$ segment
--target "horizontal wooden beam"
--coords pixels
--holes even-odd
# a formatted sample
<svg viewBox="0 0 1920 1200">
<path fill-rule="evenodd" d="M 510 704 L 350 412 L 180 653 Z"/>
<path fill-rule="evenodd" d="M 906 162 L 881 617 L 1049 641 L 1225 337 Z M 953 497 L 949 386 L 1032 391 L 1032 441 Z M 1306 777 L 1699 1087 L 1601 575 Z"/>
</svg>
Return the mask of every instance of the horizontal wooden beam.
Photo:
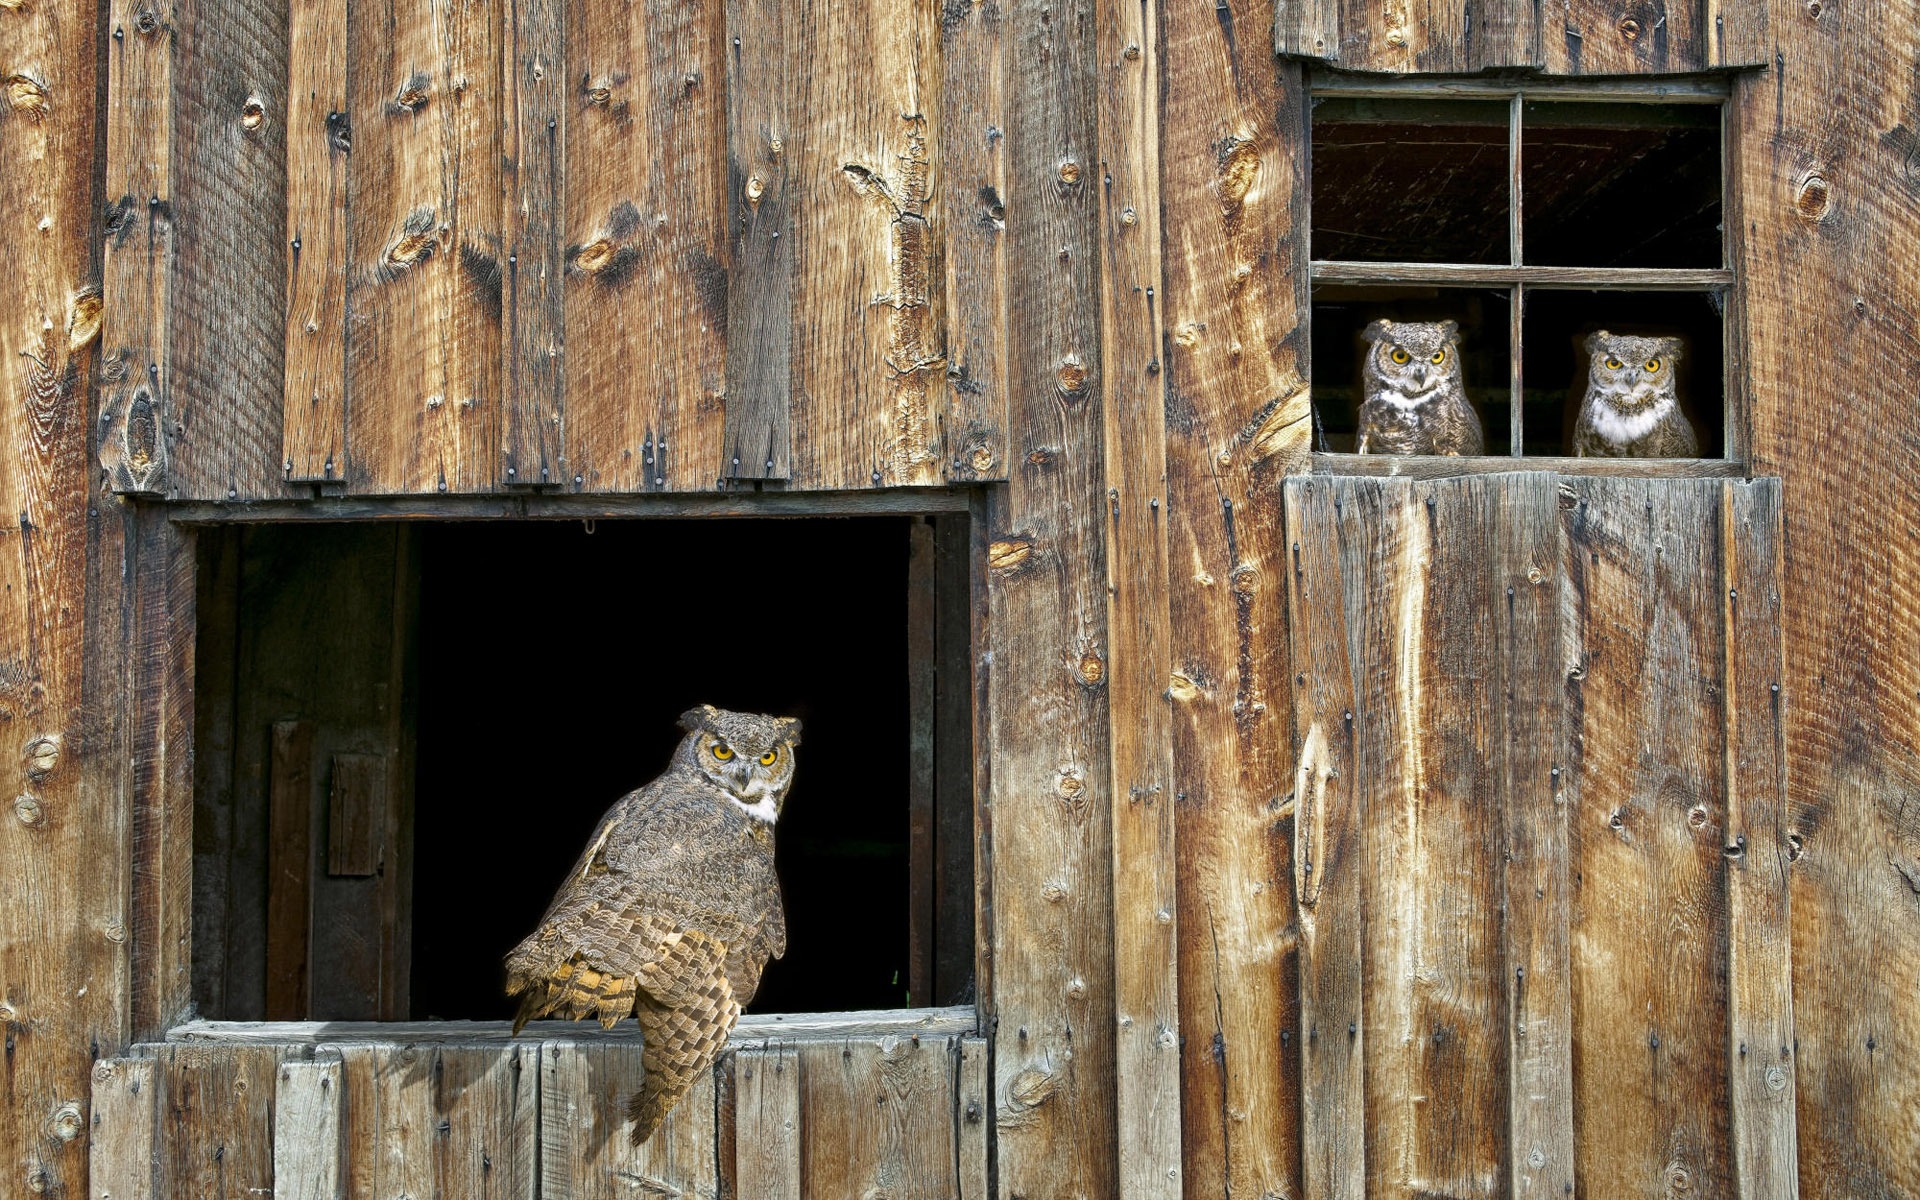
<svg viewBox="0 0 1920 1200">
<path fill-rule="evenodd" d="M 1419 78 L 1392 79 L 1315 71 L 1308 82 L 1313 95 L 1349 98 L 1439 98 L 1470 99 L 1504 98 L 1519 94 L 1542 99 L 1566 98 L 1589 102 L 1686 103 L 1713 104 L 1725 100 L 1731 92 L 1730 80 L 1718 75 L 1637 80 L 1627 79 L 1592 81 L 1582 78 L 1521 77 L 1497 81 Z"/>
<path fill-rule="evenodd" d="M 643 494 L 608 496 L 521 494 L 460 496 L 330 497 L 308 500 L 231 504 L 201 502 L 172 505 L 166 510 L 175 523 L 203 525 L 301 521 L 331 521 L 530 519 L 572 520 L 638 518 L 688 518 L 913 515 L 968 512 L 969 491 L 955 488 L 900 489 L 854 492 L 769 492 L 747 491 L 701 494 Z"/>
<path fill-rule="evenodd" d="M 1389 262 L 1317 261 L 1311 264 L 1311 278 L 1315 284 L 1397 284 L 1412 283 L 1466 286 L 1509 286 L 1520 284 L 1537 287 L 1630 291 L 1695 291 L 1729 287 L 1734 281 L 1733 271 L 1722 269 L 1622 269 L 1602 267 L 1530 266 Z"/>
<path fill-rule="evenodd" d="M 1311 458 L 1315 475 L 1380 476 L 1426 479 L 1525 471 L 1571 475 L 1643 478 L 1748 478 L 1749 465 L 1738 461 L 1681 459 L 1620 459 L 1547 456 L 1406 456 L 1315 452 Z"/>
<path fill-rule="evenodd" d="M 528 1024 L 519 1039 L 514 1038 L 510 1021 L 365 1022 L 361 1021 L 240 1022 L 202 1020 L 185 1023 L 167 1031 L 167 1041 L 240 1045 L 302 1045 L 380 1043 L 403 1044 L 486 1044 L 553 1040 L 639 1044 L 642 1039 L 637 1025 L 624 1024 L 609 1032 L 593 1022 L 536 1021 Z M 729 1043 L 737 1047 L 771 1039 L 786 1041 L 831 1040 L 850 1037 L 971 1035 L 979 1031 L 979 1017 L 974 1006 L 844 1012 L 742 1015 Z"/>
</svg>

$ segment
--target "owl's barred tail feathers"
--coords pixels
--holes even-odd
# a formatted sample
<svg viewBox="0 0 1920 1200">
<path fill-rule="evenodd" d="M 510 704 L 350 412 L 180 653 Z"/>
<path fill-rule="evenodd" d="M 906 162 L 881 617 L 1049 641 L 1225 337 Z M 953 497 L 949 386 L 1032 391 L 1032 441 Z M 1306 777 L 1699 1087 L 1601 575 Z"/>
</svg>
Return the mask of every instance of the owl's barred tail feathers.
<svg viewBox="0 0 1920 1200">
<path fill-rule="evenodd" d="M 509 965 L 508 993 L 521 993 L 521 1003 L 514 1022 L 513 1033 L 517 1036 L 528 1021 L 552 1015 L 575 1020 L 591 1015 L 608 1029 L 634 1010 L 637 993 L 637 980 L 599 971 L 583 963 L 576 957 L 545 974 L 515 970 Z"/>
<path fill-rule="evenodd" d="M 644 1036 L 643 1063 L 645 1073 L 642 1087 L 628 1102 L 632 1144 L 639 1145 L 652 1135 L 677 1103 L 711 1067 L 725 1045 L 741 1011 L 726 975 L 717 973 L 709 977 L 702 988 L 676 1008 L 655 1007 L 643 1002 L 635 1011 Z"/>
</svg>

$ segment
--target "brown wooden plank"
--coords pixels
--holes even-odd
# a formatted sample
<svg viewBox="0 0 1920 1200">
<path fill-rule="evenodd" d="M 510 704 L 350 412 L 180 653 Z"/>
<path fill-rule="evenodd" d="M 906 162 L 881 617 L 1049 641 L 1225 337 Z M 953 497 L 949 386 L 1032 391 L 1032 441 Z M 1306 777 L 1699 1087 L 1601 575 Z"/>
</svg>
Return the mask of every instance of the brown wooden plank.
<svg viewBox="0 0 1920 1200">
<path fill-rule="evenodd" d="M 1418 282 L 1467 286 L 1523 284 L 1573 286 L 1603 290 L 1664 291 L 1701 291 L 1729 286 L 1734 282 L 1733 272 L 1718 268 L 1641 268 L 1635 269 L 1565 266 L 1518 266 L 1489 264 L 1394 263 L 1325 260 L 1314 263 L 1311 274 L 1315 283 L 1361 284 Z"/>
<path fill-rule="evenodd" d="M 209 1047 L 180 1045 L 156 1049 L 161 1129 L 159 1196 L 196 1196 L 208 1200 L 247 1200 L 273 1192 L 273 1114 L 279 1049 L 271 1047 Z"/>
<path fill-rule="evenodd" d="M 266 1019 L 271 1020 L 298 1020 L 308 1016 L 310 907 L 312 880 L 313 733 L 312 723 L 289 719 L 272 724 L 268 791 L 270 843 L 267 888 Z M 333 785 L 338 796 L 342 781 L 336 768 Z M 332 820 L 341 821 L 340 808 L 335 805 Z"/>
<path fill-rule="evenodd" d="M 1563 660 L 1559 489 L 1553 476 L 1514 473 L 1490 481 L 1498 514 L 1494 562 L 1495 648 L 1501 693 L 1499 730 L 1500 796 L 1504 816 L 1509 1095 L 1509 1175 L 1515 1197 L 1562 1198 L 1571 1194 L 1574 1176 L 1572 1085 L 1572 1025 L 1569 968 L 1568 812 L 1573 800 L 1563 708 L 1566 664 Z"/>
<path fill-rule="evenodd" d="M 976 883 L 975 822 L 976 757 L 986 749 L 975 741 L 975 598 L 973 592 L 979 573 L 974 570 L 973 523 L 961 514 L 933 518 L 935 667 L 933 748 L 934 830 L 934 941 L 932 989 L 924 1000 L 942 1006 L 979 995 L 975 966 Z"/>
<path fill-rule="evenodd" d="M 944 399 L 943 470 L 954 481 L 1003 480 L 1009 469 L 1007 444 L 1008 296 L 1006 249 L 1006 81 L 1003 13 L 991 0 L 967 0 L 942 6 L 940 33 L 941 99 L 944 128 L 942 168 L 936 173 L 937 207 L 944 219 L 935 221 L 945 265 L 945 326 L 947 394 Z"/>
<path fill-rule="evenodd" d="M 1752 469 L 1744 462 L 1701 459 L 1652 459 L 1630 460 L 1544 456 L 1396 456 L 1314 452 L 1311 457 L 1313 471 L 1319 474 L 1389 476 L 1411 479 L 1440 479 L 1471 475 L 1531 471 L 1567 476 L 1597 475 L 1657 479 L 1742 478 Z"/>
<path fill-rule="evenodd" d="M 942 479 L 941 404 L 945 390 L 941 279 L 932 224 L 936 167 L 941 143 L 936 6 L 916 0 L 871 0 L 859 5 L 799 5 L 783 34 L 803 65 L 789 80 L 793 111 L 810 115 L 789 127 L 787 197 L 793 230 L 791 430 L 793 486 L 809 489 L 934 484 Z"/>
<path fill-rule="evenodd" d="M 1570 736 L 1577 805 L 1570 813 L 1571 928 L 1576 1186 L 1624 1196 L 1664 1196 L 1681 1181 L 1698 1193 L 1724 1194 L 1733 1187 L 1729 1150 L 1725 958 L 1723 659 L 1718 535 L 1721 483 L 1649 480 L 1565 479 L 1571 502 L 1562 508 L 1569 657 L 1568 703 L 1578 723 Z"/>
<path fill-rule="evenodd" d="M 728 293 L 725 271 L 727 93 L 723 2 L 673 3 L 656 0 L 594 0 L 567 5 L 565 248 L 565 309 L 566 486 L 597 492 L 711 488 L 713 459 L 723 435 Z"/>
<path fill-rule="evenodd" d="M 1737 1195 L 1782 1200 L 1798 1195 L 1791 939 L 1788 884 L 1792 847 L 1788 837 L 1786 786 L 1784 664 L 1780 546 L 1780 481 L 1766 479 L 1722 485 L 1721 547 L 1725 588 L 1727 822 L 1728 998 L 1731 1035 L 1731 1133 Z"/>
<path fill-rule="evenodd" d="M 88 1193 L 92 1200 L 156 1200 L 156 1137 L 157 1115 L 154 1062 L 148 1058 L 104 1059 L 94 1065 L 90 1105 Z"/>
<path fill-rule="evenodd" d="M 94 329 L 103 337 L 104 355 L 98 453 L 114 492 L 163 496 L 168 490 L 170 402 L 169 292 L 175 268 L 172 230 L 173 34 L 166 13 L 135 0 L 114 0 L 106 17 L 115 32 L 108 54 L 107 188 L 112 197 L 107 214 L 102 291 L 96 294 Z"/>
<path fill-rule="evenodd" d="M 352 143 L 347 232 L 347 475 L 354 490 L 378 493 L 484 490 L 493 480 L 493 413 L 499 403 L 501 354 L 499 302 L 500 175 L 499 8 L 486 0 L 366 0 L 354 7 L 348 29 L 347 108 Z"/>
<path fill-rule="evenodd" d="M 1273 26 L 1275 53 L 1287 56 L 1337 61 L 1341 51 L 1341 0 L 1273 0 L 1274 19 Z"/>
<path fill-rule="evenodd" d="M 1331 480 L 1343 510 L 1341 553 L 1356 684 L 1356 764 L 1364 814 L 1365 1008 L 1369 1196 L 1496 1195 L 1507 1190 L 1507 1021 L 1501 922 L 1503 836 L 1496 765 L 1492 590 L 1487 582 L 1495 491 L 1485 478 L 1434 483 L 1374 480 Z"/>
<path fill-rule="evenodd" d="M 175 274 L 170 290 L 167 431 L 173 439 L 168 470 L 172 495 L 217 501 L 284 496 L 283 420 L 273 398 L 283 392 L 287 275 L 286 117 L 289 76 L 288 7 L 277 0 L 220 0 L 216 3 L 163 5 L 157 11 L 172 38 L 174 123 L 171 209 Z"/>
<path fill-rule="evenodd" d="M 558 484 L 563 481 L 564 359 L 564 282 L 565 148 L 569 119 L 565 74 L 564 6 L 557 0 L 501 0 L 505 17 L 503 117 L 504 185 L 507 199 L 503 238 L 506 254 L 504 284 L 504 409 L 501 419 L 501 466 L 494 481 L 515 488 Z"/>
<path fill-rule="evenodd" d="M 801 1156 L 804 1196 L 950 1196 L 956 1184 L 953 1059 L 946 1039 L 888 1038 L 804 1044 L 799 1047 L 803 1148 Z"/>
<path fill-rule="evenodd" d="M 335 876 L 372 876 L 379 870 L 385 855 L 384 819 L 388 805 L 385 764 L 381 756 L 360 754 L 334 754 L 330 774 L 329 831 L 327 874 Z"/>
<path fill-rule="evenodd" d="M 511 1022 L 439 1020 L 405 1022 L 320 1020 L 297 1022 L 269 1022 L 196 1020 L 169 1029 L 168 1036 L 172 1041 L 303 1046 L 385 1043 L 477 1045 L 515 1041 Z M 917 1036 L 924 1038 L 949 1037 L 971 1033 L 980 1023 L 972 1004 L 942 1008 L 925 1008 L 828 1013 L 744 1014 L 734 1028 L 728 1046 L 738 1049 L 769 1040 L 843 1040 L 850 1037 Z M 631 1046 L 638 1038 L 637 1027 L 629 1025 L 607 1030 L 582 1022 L 532 1022 L 522 1037 L 546 1036 L 558 1041 Z"/>
<path fill-rule="evenodd" d="M 938 590 L 933 526 L 923 520 L 909 524 L 907 611 L 908 774 L 907 805 L 909 852 L 909 924 L 908 985 L 909 1002 L 928 1003 L 931 998 L 936 940 L 935 914 L 938 882 L 935 798 L 935 750 L 937 650 L 935 607 Z"/>
<path fill-rule="evenodd" d="M 1101 559 L 1102 469 L 1096 240 L 1098 171 L 1092 30 L 1083 13 L 1068 19 L 1048 3 L 1021 0 L 1003 8 L 1008 48 L 1008 198 L 1008 230 L 1010 451 L 1014 467 L 986 522 L 987 736 L 993 739 L 987 804 L 991 826 L 991 995 L 997 1032 L 994 1056 L 998 1187 L 1006 1194 L 1113 1196 L 1114 1156 L 1111 893 L 1104 569 Z"/>
<path fill-rule="evenodd" d="M 1741 3 L 1737 0 L 1702 0 L 1702 23 L 1707 41 L 1707 64 L 1716 67 L 1728 67 L 1766 65 L 1773 51 L 1768 6 L 1764 4 Z"/>
<path fill-rule="evenodd" d="M 788 479 L 791 473 L 791 394 L 793 383 L 793 283 L 795 232 L 793 156 L 802 127 L 787 67 L 800 57 L 785 50 L 798 16 L 783 0 L 731 0 L 726 4 L 728 116 L 727 206 L 730 254 L 724 440 L 714 479 Z"/>
<path fill-rule="evenodd" d="M 1159 12 L 1157 4 L 1105 0 L 1095 5 L 1100 68 L 1097 75 L 1101 276 L 1100 315 L 1107 597 L 1109 741 L 1114 963 L 1117 1194 L 1127 1197 L 1178 1197 L 1182 1194 L 1175 823 L 1169 678 L 1172 673 L 1166 517 L 1166 396 L 1162 363 L 1161 288 Z"/>
<path fill-rule="evenodd" d="M 987 1200 L 992 1195 L 991 1180 L 990 1121 L 992 1113 L 992 1081 L 989 1061 L 990 1049 L 988 1040 L 980 1037 L 955 1038 L 957 1084 L 955 1106 L 957 1200 Z"/>
<path fill-rule="evenodd" d="M 1642 73 L 1681 73 L 1700 70 L 1708 64 L 1709 35 L 1701 20 L 1703 7 L 1699 0 L 1563 0 L 1563 4 L 1541 7 L 1539 41 L 1543 68 L 1552 74 L 1623 75 Z"/>
<path fill-rule="evenodd" d="M 352 140 L 347 91 L 347 0 L 294 0 L 289 6 L 289 56 L 291 72 L 285 121 L 287 168 L 287 293 L 282 467 L 288 480 L 339 480 L 345 478 L 346 410 L 347 169 Z"/>
<path fill-rule="evenodd" d="M 371 1200 L 399 1195 L 472 1197 L 476 1200 L 531 1200 L 537 1191 L 534 1175 L 538 1078 L 528 1059 L 536 1052 L 534 1046 L 476 1047 L 388 1045 L 342 1048 L 346 1119 L 346 1196 Z"/>
<path fill-rule="evenodd" d="M 733 1054 L 735 1163 L 734 1194 L 776 1200 L 802 1200 L 802 1126 L 804 1115 L 800 1105 L 800 1065 L 798 1051 L 791 1045 L 770 1043 L 740 1049 Z"/>
<path fill-rule="evenodd" d="M 1287 633 L 1294 686 L 1293 713 L 1296 772 L 1291 795 L 1294 843 L 1291 859 L 1298 936 L 1301 1159 L 1301 1195 L 1311 1200 L 1356 1200 L 1366 1194 L 1367 1164 L 1365 1065 L 1370 1031 L 1364 1020 L 1363 961 L 1365 842 L 1356 735 L 1358 696 L 1346 629 L 1339 496 L 1352 494 L 1352 485 L 1317 479 L 1293 479 L 1284 488 L 1286 550 L 1289 556 Z M 1372 502 L 1359 521 L 1378 514 Z"/>
<path fill-rule="evenodd" d="M 227 1007 L 228 961 L 228 875 L 235 833 L 231 800 L 234 793 L 236 699 L 241 529 L 228 527 L 197 529 L 196 610 L 199 626 L 194 659 L 192 817 L 191 998 L 198 1012 L 220 1017 L 233 1016 Z"/>
<path fill-rule="evenodd" d="M 641 1047 L 637 1042 L 615 1045 L 552 1040 L 540 1044 L 540 1200 L 607 1200 L 641 1194 L 711 1198 L 718 1194 L 715 1092 L 711 1074 L 699 1081 L 643 1146 L 631 1146 L 625 1104 L 642 1082 Z"/>
<path fill-rule="evenodd" d="M 323 1048 L 310 1059 L 290 1059 L 280 1064 L 274 1100 L 274 1127 L 273 1134 L 274 1200 L 341 1200 L 344 1195 L 344 1079 L 341 1055 L 337 1049 Z"/>
<path fill-rule="evenodd" d="M 1276 44 L 1281 53 L 1328 59 L 1345 69 L 1386 72 L 1459 73 L 1490 68 L 1537 65 L 1535 5 L 1524 0 L 1414 0 L 1386 7 L 1356 0 L 1279 0 L 1276 16 Z"/>
<path fill-rule="evenodd" d="M 1302 464 L 1311 435 L 1304 339 L 1294 333 L 1306 308 L 1304 165 L 1292 151 L 1306 123 L 1299 66 L 1271 61 L 1262 32 L 1270 7 L 1253 0 L 1235 0 L 1222 8 L 1174 4 L 1161 8 L 1162 189 L 1167 479 L 1175 798 L 1179 814 L 1179 989 L 1183 1038 L 1183 1139 L 1187 1190 L 1194 1195 L 1300 1194 L 1299 978 L 1293 955 L 1293 818 L 1274 807 L 1292 784 L 1284 545 L 1280 506 L 1270 499 L 1283 473 Z"/>
</svg>

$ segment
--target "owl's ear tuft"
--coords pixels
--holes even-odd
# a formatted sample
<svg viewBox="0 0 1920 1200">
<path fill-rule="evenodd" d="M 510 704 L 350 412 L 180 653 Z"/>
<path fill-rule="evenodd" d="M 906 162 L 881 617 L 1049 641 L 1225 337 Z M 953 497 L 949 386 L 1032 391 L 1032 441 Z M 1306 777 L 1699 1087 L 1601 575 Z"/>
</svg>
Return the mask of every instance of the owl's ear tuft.
<svg viewBox="0 0 1920 1200">
<path fill-rule="evenodd" d="M 802 721 L 797 718 L 780 718 L 777 723 L 781 738 L 790 745 L 798 746 L 801 741 Z"/>
<path fill-rule="evenodd" d="M 1611 337 L 1610 333 L 1603 329 L 1589 335 L 1583 344 L 1587 353 L 1592 354 L 1599 353 L 1604 347 L 1604 340 Z"/>
<path fill-rule="evenodd" d="M 690 733 L 711 728 L 712 721 L 720 712 L 712 706 L 703 704 L 682 713 L 678 720 L 679 727 L 684 731 Z"/>
<path fill-rule="evenodd" d="M 1393 327 L 1393 322 L 1386 319 L 1377 319 L 1366 326 L 1362 336 L 1370 343 L 1377 343 L 1388 337 Z"/>
<path fill-rule="evenodd" d="M 1443 335 L 1447 340 L 1452 340 L 1457 337 L 1459 329 L 1459 325 L 1457 321 L 1453 320 L 1447 320 L 1440 323 L 1440 326 L 1443 331 Z"/>
<path fill-rule="evenodd" d="M 1683 357 L 1685 350 L 1685 341 L 1678 337 L 1667 337 L 1660 339 L 1661 353 L 1671 361 L 1677 361 Z"/>
</svg>

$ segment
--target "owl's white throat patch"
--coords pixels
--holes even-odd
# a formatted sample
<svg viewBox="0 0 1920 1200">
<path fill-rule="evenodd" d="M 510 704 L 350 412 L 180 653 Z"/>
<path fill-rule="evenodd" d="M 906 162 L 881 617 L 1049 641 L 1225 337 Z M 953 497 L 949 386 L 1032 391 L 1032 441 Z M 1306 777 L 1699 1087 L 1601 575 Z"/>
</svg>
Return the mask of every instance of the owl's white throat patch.
<svg viewBox="0 0 1920 1200">
<path fill-rule="evenodd" d="M 1664 395 L 1653 404 L 1625 414 L 1603 397 L 1593 407 L 1592 417 L 1595 430 L 1610 443 L 1621 444 L 1632 442 L 1651 432 L 1675 407 L 1674 397 Z"/>
<path fill-rule="evenodd" d="M 775 823 L 778 813 L 776 802 L 773 796 L 762 792 L 754 803 L 749 804 L 730 794 L 728 800 L 750 817 L 756 820 L 769 824 Z"/>
</svg>

